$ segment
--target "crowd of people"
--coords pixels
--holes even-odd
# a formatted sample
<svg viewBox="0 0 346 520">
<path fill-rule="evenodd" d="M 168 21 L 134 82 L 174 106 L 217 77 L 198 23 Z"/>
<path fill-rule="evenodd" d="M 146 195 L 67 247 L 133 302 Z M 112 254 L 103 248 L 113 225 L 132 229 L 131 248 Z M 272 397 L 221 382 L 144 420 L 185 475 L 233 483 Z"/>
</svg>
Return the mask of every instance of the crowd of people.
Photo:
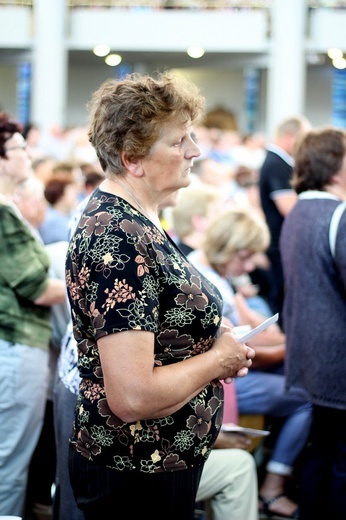
<svg viewBox="0 0 346 520">
<path fill-rule="evenodd" d="M 89 127 L 57 131 L 43 137 L 34 123 L 24 127 L 7 113 L 0 114 L 0 355 L 2 376 L 0 386 L 0 515 L 16 515 L 26 520 L 100 520 L 116 509 L 118 516 L 132 518 L 148 512 L 160 518 L 194 520 L 199 505 L 205 519 L 257 520 L 261 515 L 314 520 L 321 516 L 337 520 L 346 518 L 345 366 L 342 349 L 346 319 L 346 211 L 346 132 L 332 127 L 316 129 L 301 115 L 282 120 L 270 142 L 261 135 L 243 136 L 230 125 L 205 118 L 205 99 L 193 84 L 164 72 L 155 78 L 136 74 L 103 83 L 88 101 Z M 225 422 L 238 423 L 239 414 L 262 414 L 273 437 L 261 472 L 246 433 L 223 431 Z M 280 319 L 246 343 L 240 342 L 232 329 L 241 326 L 255 327 L 277 311 Z M 132 501 L 123 498 L 135 490 Z"/>
</svg>

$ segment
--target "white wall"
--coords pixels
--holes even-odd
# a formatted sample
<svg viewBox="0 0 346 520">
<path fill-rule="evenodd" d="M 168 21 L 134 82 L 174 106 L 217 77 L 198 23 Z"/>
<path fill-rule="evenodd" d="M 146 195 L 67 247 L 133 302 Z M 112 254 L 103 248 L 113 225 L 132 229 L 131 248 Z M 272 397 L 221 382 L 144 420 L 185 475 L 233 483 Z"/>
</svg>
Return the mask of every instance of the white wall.
<svg viewBox="0 0 346 520">
<path fill-rule="evenodd" d="M 18 6 L 13 7 L 6 5 L 8 6 L 0 6 L 0 47 L 9 48 L 25 48 L 31 44 L 32 32 L 32 9 L 28 7 Z"/>
<path fill-rule="evenodd" d="M 69 49 L 90 49 L 96 44 L 101 42 L 108 43 L 112 48 L 121 50 L 164 51 L 185 51 L 190 45 L 201 45 L 208 52 L 257 52 L 266 51 L 268 46 L 267 33 L 267 15 L 266 10 L 178 10 L 147 10 L 91 9 L 75 8 L 70 13 L 70 26 Z"/>
</svg>

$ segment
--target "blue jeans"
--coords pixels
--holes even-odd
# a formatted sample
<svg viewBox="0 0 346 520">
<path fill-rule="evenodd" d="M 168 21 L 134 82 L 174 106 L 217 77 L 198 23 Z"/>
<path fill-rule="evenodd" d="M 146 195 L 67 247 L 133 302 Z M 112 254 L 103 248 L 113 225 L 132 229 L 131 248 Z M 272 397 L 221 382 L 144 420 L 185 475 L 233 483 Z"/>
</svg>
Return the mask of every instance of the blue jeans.
<svg viewBox="0 0 346 520">
<path fill-rule="evenodd" d="M 23 512 L 29 464 L 34 451 L 42 428 L 47 395 L 49 369 L 48 368 L 48 351 L 20 344 L 11 343 L 0 339 L 0 515 L 13 515 L 22 516 Z"/>
<path fill-rule="evenodd" d="M 236 386 L 239 414 L 259 414 L 270 415 L 274 417 L 285 418 L 272 451 L 271 457 L 267 469 L 273 472 L 288 475 L 292 472 L 295 462 L 305 446 L 309 436 L 312 418 L 312 405 L 303 400 L 285 394 L 285 377 L 278 369 L 278 373 L 266 371 L 251 369 L 246 377 L 233 380 Z"/>
</svg>

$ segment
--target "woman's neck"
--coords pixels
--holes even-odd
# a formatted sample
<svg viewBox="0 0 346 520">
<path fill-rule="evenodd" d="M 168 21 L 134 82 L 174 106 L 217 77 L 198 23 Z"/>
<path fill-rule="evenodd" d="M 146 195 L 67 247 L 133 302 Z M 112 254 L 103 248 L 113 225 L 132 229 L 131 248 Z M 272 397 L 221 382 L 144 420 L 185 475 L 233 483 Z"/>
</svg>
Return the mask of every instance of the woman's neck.
<svg viewBox="0 0 346 520">
<path fill-rule="evenodd" d="M 329 185 L 325 187 L 324 191 L 339 198 L 344 201 L 346 200 L 346 186 L 344 189 L 341 185 L 337 184 L 332 184 L 334 185 Z"/>
<path fill-rule="evenodd" d="M 147 204 L 142 203 L 139 199 L 137 193 L 135 194 L 134 188 L 131 186 L 122 178 L 121 180 L 115 179 L 107 179 L 101 184 L 100 188 L 108 190 L 112 193 L 120 196 L 123 198 L 143 214 L 147 218 L 162 232 L 164 232 L 160 219 L 157 208 L 153 207 L 147 209 Z"/>
<path fill-rule="evenodd" d="M 12 202 L 13 200 L 16 187 L 5 179 L 4 178 L 0 178 L 0 193 L 7 199 Z"/>
</svg>

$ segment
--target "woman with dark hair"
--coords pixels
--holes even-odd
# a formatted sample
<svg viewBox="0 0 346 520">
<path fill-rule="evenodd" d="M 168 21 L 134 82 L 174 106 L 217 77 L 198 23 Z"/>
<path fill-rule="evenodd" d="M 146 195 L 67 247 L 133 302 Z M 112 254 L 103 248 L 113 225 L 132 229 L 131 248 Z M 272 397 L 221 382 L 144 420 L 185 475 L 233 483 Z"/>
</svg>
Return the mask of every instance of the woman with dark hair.
<svg viewBox="0 0 346 520">
<path fill-rule="evenodd" d="M 61 172 L 53 174 L 46 184 L 44 190 L 44 196 L 48 203 L 48 206 L 45 220 L 39 227 L 40 234 L 45 244 L 50 244 L 62 241 L 68 241 L 70 221 L 72 215 L 78 203 L 78 186 L 74 179 L 70 174 Z"/>
<path fill-rule="evenodd" d="M 328 127 L 309 132 L 302 141 L 295 156 L 293 185 L 298 195 L 298 201 L 286 218 L 281 232 L 280 245 L 286 287 L 283 316 L 287 342 L 286 363 L 286 388 L 290 395 L 303 397 L 313 403 L 313 414 L 311 436 L 305 458 L 302 462 L 300 520 L 311 520 L 317 518 L 329 518 L 335 520 L 344 520 L 346 516 L 346 360 L 345 353 L 346 319 L 346 134 L 344 130 Z"/>
<path fill-rule="evenodd" d="M 22 128 L 6 114 L 0 114 L 0 315 L 0 499 L 0 515 L 22 515 L 24 503 L 29 463 L 41 431 L 47 395 L 48 375 L 48 347 L 51 334 L 50 317 L 50 305 L 67 301 L 64 281 L 48 278 L 49 259 L 42 244 L 34 235 L 22 217 L 14 201 L 16 189 L 32 175 L 31 157 L 26 142 L 21 134 Z"/>
</svg>

